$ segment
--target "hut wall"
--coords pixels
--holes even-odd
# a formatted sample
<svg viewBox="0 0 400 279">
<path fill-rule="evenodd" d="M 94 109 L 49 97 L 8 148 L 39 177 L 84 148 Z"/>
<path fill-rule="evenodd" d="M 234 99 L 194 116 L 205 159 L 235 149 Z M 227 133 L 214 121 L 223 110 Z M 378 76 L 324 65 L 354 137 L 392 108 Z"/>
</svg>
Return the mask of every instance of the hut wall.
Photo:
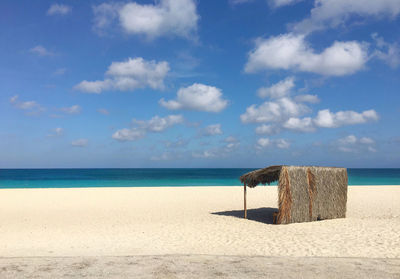
<svg viewBox="0 0 400 279">
<path fill-rule="evenodd" d="M 317 192 L 313 204 L 313 220 L 324 219 L 345 218 L 346 214 L 347 195 L 348 185 L 348 181 L 347 170 L 343 168 L 328 168 L 320 167 L 318 168 L 314 168 L 313 172 L 315 172 Z"/>
<path fill-rule="evenodd" d="M 279 206 L 278 223 L 284 224 L 289 223 L 313 221 L 320 219 L 344 218 L 346 213 L 347 193 L 347 170 L 343 168 L 309 167 L 283 166 L 280 174 L 278 187 L 279 195 Z"/>
<path fill-rule="evenodd" d="M 288 171 L 291 182 L 291 188 L 293 203 L 292 201 L 291 218 L 291 222 L 305 222 L 310 221 L 309 214 L 309 195 L 307 177 L 304 169 L 299 167 L 288 167 Z"/>
</svg>

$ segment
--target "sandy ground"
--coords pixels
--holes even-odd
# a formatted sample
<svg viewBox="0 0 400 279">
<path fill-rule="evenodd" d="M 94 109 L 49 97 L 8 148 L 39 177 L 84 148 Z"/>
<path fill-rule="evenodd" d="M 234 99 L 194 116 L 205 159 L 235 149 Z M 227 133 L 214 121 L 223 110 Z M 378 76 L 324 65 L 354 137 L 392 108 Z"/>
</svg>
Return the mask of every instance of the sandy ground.
<svg viewBox="0 0 400 279">
<path fill-rule="evenodd" d="M 0 190 L 0 264 L 3 268 L 0 272 L 8 272 L 7 266 L 30 259 L 34 262 L 51 258 L 65 263 L 65 258 L 75 262 L 80 257 L 87 257 L 99 262 L 101 257 L 116 256 L 125 260 L 124 256 L 144 255 L 161 256 L 167 263 L 171 256 L 164 255 L 207 255 L 212 258 L 216 255 L 241 256 L 241 261 L 246 261 L 253 256 L 271 257 L 276 260 L 280 257 L 326 257 L 374 258 L 384 264 L 384 259 L 392 259 L 398 263 L 400 256 L 400 186 L 355 186 L 349 188 L 347 218 L 307 223 L 284 225 L 272 225 L 271 215 L 277 205 L 277 187 L 259 187 L 248 190 L 248 220 L 242 219 L 243 193 L 241 187 L 127 188 L 35 189 Z"/>
<path fill-rule="evenodd" d="M 263 278 L 280 278 L 285 279 L 292 278 L 296 279 L 303 278 L 335 278 L 339 279 L 368 278 L 400 278 L 400 259 L 378 259 L 356 258 L 280 257 L 246 256 L 185 255 L 157 255 L 152 256 L 102 257 L 81 257 L 21 258 L 1 259 L 0 264 L 0 276 L 5 279 L 24 278 L 252 278 L 256 279 Z"/>
</svg>

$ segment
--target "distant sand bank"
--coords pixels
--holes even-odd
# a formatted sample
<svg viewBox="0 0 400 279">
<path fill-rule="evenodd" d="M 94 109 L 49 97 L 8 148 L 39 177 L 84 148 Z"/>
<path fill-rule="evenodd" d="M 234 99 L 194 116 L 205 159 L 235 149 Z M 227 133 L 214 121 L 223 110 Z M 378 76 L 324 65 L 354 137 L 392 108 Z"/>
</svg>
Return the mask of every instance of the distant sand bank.
<svg viewBox="0 0 400 279">
<path fill-rule="evenodd" d="M 400 186 L 355 186 L 349 188 L 347 218 L 307 223 L 284 225 L 272 225 L 271 214 L 277 207 L 277 187 L 259 187 L 248 190 L 248 220 L 242 219 L 243 193 L 241 187 L 104 188 L 44 189 L 32 189 L 0 190 L 0 256 L 5 257 L 18 257 L 111 256 L 185 254 L 263 256 L 395 258 L 400 258 Z"/>
</svg>

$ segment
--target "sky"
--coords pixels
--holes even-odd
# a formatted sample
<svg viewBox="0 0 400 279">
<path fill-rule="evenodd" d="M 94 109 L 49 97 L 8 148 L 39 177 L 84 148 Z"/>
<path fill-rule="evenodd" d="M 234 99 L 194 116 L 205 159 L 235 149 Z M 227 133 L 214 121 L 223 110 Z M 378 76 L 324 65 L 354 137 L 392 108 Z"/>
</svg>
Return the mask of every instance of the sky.
<svg viewBox="0 0 400 279">
<path fill-rule="evenodd" d="M 0 6 L 0 168 L 36 168 L 223 167 L 261 167 L 277 164 L 318 165 L 352 167 L 400 167 L 400 0 L 252 0 L 169 0 L 147 1 L 5 1 Z"/>
</svg>

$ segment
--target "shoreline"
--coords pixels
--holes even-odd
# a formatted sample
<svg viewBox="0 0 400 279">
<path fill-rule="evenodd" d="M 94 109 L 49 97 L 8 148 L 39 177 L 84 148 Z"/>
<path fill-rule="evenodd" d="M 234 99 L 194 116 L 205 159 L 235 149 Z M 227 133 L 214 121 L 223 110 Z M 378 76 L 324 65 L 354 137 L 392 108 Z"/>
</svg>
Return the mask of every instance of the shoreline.
<svg viewBox="0 0 400 279">
<path fill-rule="evenodd" d="M 19 187 L 0 187 L 0 191 L 3 190 L 24 190 L 47 189 L 94 189 L 98 188 L 101 189 L 115 189 L 138 188 L 182 188 L 208 188 L 212 187 L 215 188 L 219 187 L 221 188 L 234 187 L 239 188 L 244 186 L 242 185 L 193 185 L 183 186 L 179 185 L 177 186 L 114 186 L 87 186 L 77 187 L 73 186 L 69 187 L 29 187 L 25 188 Z M 368 185 L 348 185 L 348 187 L 400 187 L 400 185 L 394 184 L 390 185 L 386 184 L 374 184 Z M 257 188 L 262 187 L 277 187 L 277 185 L 258 185 Z"/>
</svg>

